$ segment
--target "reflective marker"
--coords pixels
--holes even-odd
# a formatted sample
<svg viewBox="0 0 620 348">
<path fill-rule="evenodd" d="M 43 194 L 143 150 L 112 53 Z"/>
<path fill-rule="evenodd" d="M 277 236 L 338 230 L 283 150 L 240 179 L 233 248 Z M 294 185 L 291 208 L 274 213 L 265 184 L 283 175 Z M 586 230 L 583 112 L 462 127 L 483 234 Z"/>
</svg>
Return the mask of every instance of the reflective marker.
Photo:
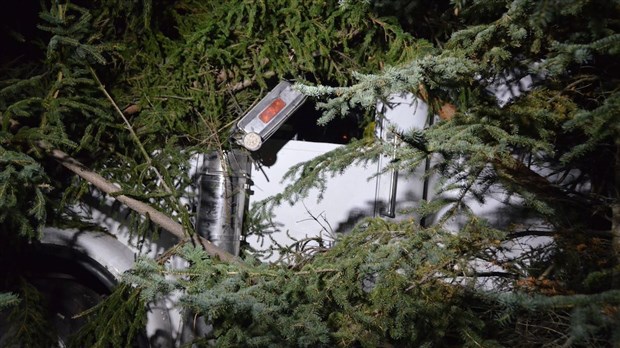
<svg viewBox="0 0 620 348">
<path fill-rule="evenodd" d="M 266 108 L 262 112 L 259 117 L 259 118 L 263 123 L 267 123 L 273 119 L 286 105 L 286 104 L 281 98 L 277 98 Z"/>
</svg>

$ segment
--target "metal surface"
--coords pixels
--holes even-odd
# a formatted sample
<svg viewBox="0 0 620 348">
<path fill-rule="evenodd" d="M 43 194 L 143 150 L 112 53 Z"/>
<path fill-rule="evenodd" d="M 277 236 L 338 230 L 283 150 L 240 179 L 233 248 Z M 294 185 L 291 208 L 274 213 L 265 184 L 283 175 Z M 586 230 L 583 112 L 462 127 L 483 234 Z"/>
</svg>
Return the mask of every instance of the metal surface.
<svg viewBox="0 0 620 348">
<path fill-rule="evenodd" d="M 264 141 L 268 139 L 294 112 L 304 101 L 306 96 L 293 89 L 291 84 L 286 81 L 282 81 L 272 90 L 258 103 L 237 123 L 237 127 L 245 134 L 255 133 L 261 138 L 262 142 L 250 141 L 251 146 L 247 147 L 243 138 L 239 140 L 240 145 L 244 146 L 251 151 L 256 151 Z M 263 117 L 266 113 L 275 112 L 275 117 Z"/>
<path fill-rule="evenodd" d="M 87 231 L 72 229 L 61 229 L 48 227 L 43 230 L 43 236 L 41 240 L 41 245 L 54 251 L 54 255 L 65 258 L 70 262 L 82 268 L 92 276 L 111 290 L 120 279 L 122 274 L 133 267 L 136 255 L 112 235 L 103 232 Z M 172 334 L 173 330 L 169 314 L 170 310 L 164 302 L 148 303 L 146 334 L 149 347 L 173 347 L 173 342 Z"/>
<path fill-rule="evenodd" d="M 392 218 L 396 217 L 397 190 L 398 176 L 398 170 L 395 168 L 391 169 L 391 174 L 389 186 L 388 203 L 387 207 L 381 211 L 381 215 Z M 396 147 L 398 144 L 397 137 L 391 132 L 387 130 L 386 140 L 392 142 L 393 146 L 395 147 L 391 159 L 392 162 L 396 160 Z"/>
<path fill-rule="evenodd" d="M 96 265 L 103 268 L 116 280 L 120 279 L 122 274 L 133 267 L 135 256 L 133 252 L 111 235 L 102 232 L 88 231 L 84 231 L 73 229 L 61 229 L 49 227 L 44 229 L 41 243 L 45 245 L 52 245 L 66 247 L 93 260 L 92 265 Z M 103 281 L 109 282 L 108 277 L 104 276 L 102 271 L 94 268 L 90 271 Z"/>
<path fill-rule="evenodd" d="M 249 156 L 241 150 L 233 150 L 225 153 L 213 152 L 205 156 L 203 171 L 200 176 L 199 190 L 200 188 L 196 228 L 198 233 L 219 247 L 234 255 L 238 255 L 239 251 L 244 211 L 247 203 L 247 193 L 251 171 Z"/>
</svg>

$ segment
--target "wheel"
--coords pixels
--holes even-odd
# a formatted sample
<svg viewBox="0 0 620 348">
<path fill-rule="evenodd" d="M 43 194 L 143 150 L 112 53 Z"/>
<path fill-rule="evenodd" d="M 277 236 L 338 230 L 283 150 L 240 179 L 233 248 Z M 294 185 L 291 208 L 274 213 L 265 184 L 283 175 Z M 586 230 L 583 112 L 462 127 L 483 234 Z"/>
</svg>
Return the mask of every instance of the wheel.
<svg viewBox="0 0 620 348">
<path fill-rule="evenodd" d="M 5 281 L 4 288 L 12 279 L 14 283 L 25 282 L 36 289 L 40 296 L 41 312 L 53 330 L 58 340 L 58 346 L 65 347 L 71 337 L 87 322 L 88 316 L 83 313 L 97 304 L 110 294 L 117 283 L 121 274 L 133 265 L 134 255 L 128 248 L 111 236 L 100 232 L 88 232 L 73 230 L 46 229 L 40 243 L 34 243 L 14 255 L 2 264 L 2 277 Z M 144 331 L 133 343 L 133 347 L 173 347 L 170 321 L 162 306 L 150 306 L 157 309 L 150 313 L 148 326 Z M 5 313 L 0 313 L 0 346 L 4 347 L 7 339 L 15 329 Z"/>
</svg>

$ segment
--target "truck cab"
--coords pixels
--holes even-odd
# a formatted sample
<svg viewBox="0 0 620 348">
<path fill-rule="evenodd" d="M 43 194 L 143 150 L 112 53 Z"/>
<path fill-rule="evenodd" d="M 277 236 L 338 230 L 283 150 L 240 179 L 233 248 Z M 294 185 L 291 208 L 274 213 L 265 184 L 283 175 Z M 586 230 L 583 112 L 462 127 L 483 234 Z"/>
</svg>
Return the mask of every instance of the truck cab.
<svg viewBox="0 0 620 348">
<path fill-rule="evenodd" d="M 387 219 L 399 219 L 411 217 L 398 213 L 432 197 L 436 180 L 426 175 L 430 162 L 406 173 L 384 169 L 394 158 L 389 154 L 383 155 L 373 163 L 352 166 L 330 179 L 324 191 L 312 190 L 308 196 L 294 203 L 283 203 L 272 208 L 270 226 L 261 233 L 246 236 L 242 233 L 247 211 L 272 196 L 281 192 L 288 183 L 282 181 L 289 168 L 343 146 L 353 138 L 362 136 L 363 130 L 355 127 L 359 120 L 352 114 L 351 119 L 337 120 L 325 127 L 315 125 L 319 114 L 289 82 L 281 82 L 238 123 L 232 141 L 238 145 L 236 150 L 197 155 L 192 162 L 197 191 L 188 193 L 187 204 L 195 207 L 197 232 L 231 254 L 238 254 L 243 242 L 258 253 L 264 262 L 283 261 L 276 247 L 290 245 L 304 239 L 318 237 L 329 242 L 338 233 L 346 233 L 362 218 L 381 216 Z M 131 269 L 138 256 L 156 257 L 175 244 L 178 240 L 164 233 L 156 239 L 140 238 L 132 233 L 126 209 L 111 198 L 94 197 L 76 210 L 86 218 L 107 232 L 47 228 L 35 252 L 42 257 L 40 263 L 50 265 L 41 273 L 36 265 L 25 270 L 35 282 L 50 284 L 56 281 L 60 285 L 52 289 L 40 287 L 60 304 L 50 310 L 56 324 L 65 335 L 58 338 L 61 345 L 72 330 L 81 325 L 79 314 L 109 294 L 124 272 Z M 209 330 L 204 327 L 198 328 L 179 311 L 172 298 L 165 301 L 149 304 L 148 325 L 136 344 L 140 347 L 167 347 L 181 345 L 190 340 L 197 330 Z M 431 121 L 425 104 L 411 95 L 393 96 L 387 103 L 378 103 L 377 108 L 383 116 L 376 120 L 375 135 L 385 141 L 397 141 L 393 131 L 427 127 Z M 184 267 L 184 260 L 175 260 L 176 267 Z M 76 300 L 75 292 L 90 294 Z M 0 334 L 0 345 L 4 342 Z"/>
</svg>

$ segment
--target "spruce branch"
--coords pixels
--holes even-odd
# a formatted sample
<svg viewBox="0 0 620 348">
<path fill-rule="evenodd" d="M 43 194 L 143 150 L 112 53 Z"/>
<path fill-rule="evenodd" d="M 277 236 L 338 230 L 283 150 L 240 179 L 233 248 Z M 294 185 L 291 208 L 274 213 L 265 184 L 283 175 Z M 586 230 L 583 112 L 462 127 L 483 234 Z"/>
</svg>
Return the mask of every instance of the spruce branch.
<svg viewBox="0 0 620 348">
<path fill-rule="evenodd" d="M 236 92 L 240 91 L 252 85 L 256 82 L 257 78 L 255 77 L 251 79 L 245 79 L 245 80 L 232 85 L 228 84 L 228 87 L 229 91 Z M 270 78 L 276 75 L 274 71 L 268 71 L 263 74 L 264 79 L 265 78 Z"/>
<path fill-rule="evenodd" d="M 0 310 L 4 310 L 3 309 L 12 307 L 18 304 L 20 301 L 19 297 L 16 294 L 12 293 L 8 293 L 0 292 Z"/>
<path fill-rule="evenodd" d="M 222 69 L 217 75 L 216 80 L 217 83 L 225 83 L 229 92 L 237 92 L 249 87 L 254 84 L 257 80 L 257 76 L 243 80 L 243 81 L 233 84 L 229 82 L 230 78 L 233 77 L 231 72 L 227 71 L 226 69 Z M 262 73 L 262 78 L 268 79 L 276 75 L 276 71 L 270 70 Z M 267 57 L 261 60 L 260 65 L 262 67 L 266 66 L 270 61 Z"/>
<path fill-rule="evenodd" d="M 112 97 L 107 91 L 105 87 L 101 82 L 93 68 L 89 65 L 89 69 L 99 88 L 104 94 L 115 110 L 123 120 L 130 133 L 131 137 L 139 148 L 140 151 L 149 167 L 153 170 L 157 177 L 159 182 L 169 196 L 170 194 L 170 200 L 177 211 L 181 212 L 188 219 L 187 212 L 181 208 L 183 205 L 179 201 L 175 199 L 173 191 L 167 183 L 165 179 L 157 168 L 153 163 L 151 156 L 147 152 L 145 148 L 125 114 L 119 107 Z"/>
<path fill-rule="evenodd" d="M 113 106 L 114 110 L 118 113 L 123 120 L 132 138 L 138 147 L 141 153 L 145 159 L 149 167 L 151 167 L 155 173 L 164 189 L 168 194 L 172 195 L 173 193 L 169 186 L 166 183 L 163 177 L 157 168 L 153 165 L 152 160 L 150 156 L 145 149 L 144 146 L 135 132 L 131 124 L 123 112 L 118 106 L 114 100 L 111 96 L 107 91 L 105 87 L 101 82 L 93 68 L 89 66 L 89 69 L 100 90 L 101 90 Z"/>
</svg>

